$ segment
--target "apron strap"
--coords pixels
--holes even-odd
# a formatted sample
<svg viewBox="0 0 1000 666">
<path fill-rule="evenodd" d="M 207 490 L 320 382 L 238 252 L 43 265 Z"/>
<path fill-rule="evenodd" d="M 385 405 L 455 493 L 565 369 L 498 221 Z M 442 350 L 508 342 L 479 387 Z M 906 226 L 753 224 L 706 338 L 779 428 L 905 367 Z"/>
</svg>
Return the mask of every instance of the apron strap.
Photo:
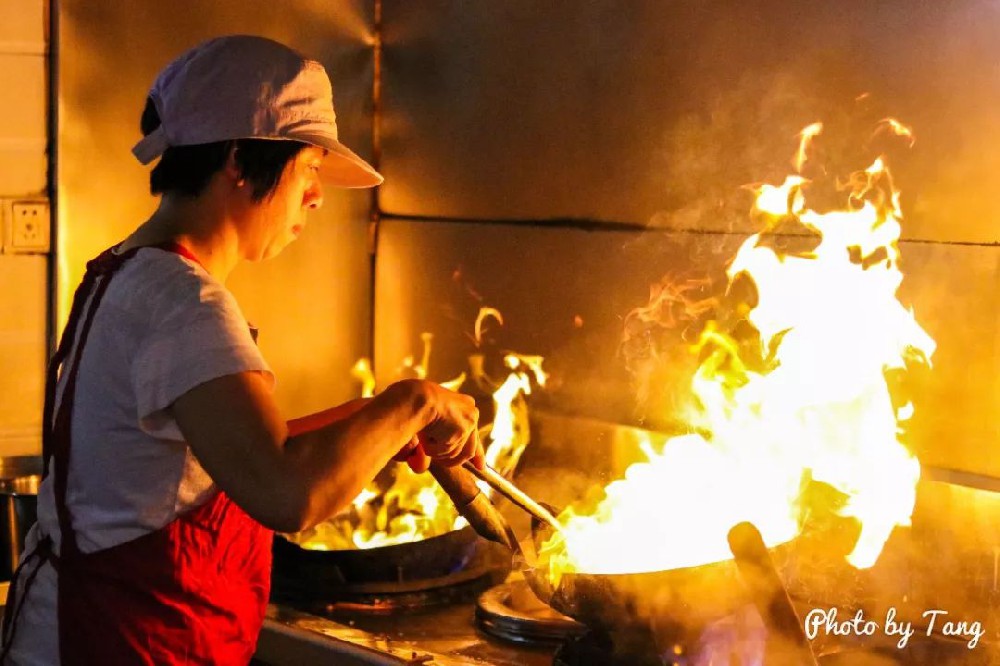
<svg viewBox="0 0 1000 666">
<path fill-rule="evenodd" d="M 61 537 L 61 553 L 71 557 L 79 553 L 66 497 L 71 446 L 71 430 L 76 381 L 81 357 L 97 310 L 113 275 L 142 248 L 137 246 L 119 254 L 111 247 L 86 264 L 86 272 L 74 295 L 69 317 L 58 347 L 47 367 L 43 415 L 42 449 L 43 459 L 43 480 L 50 473 L 53 459 L 57 462 L 53 489 Z M 4 646 L 0 652 L 0 664 L 6 659 L 16 632 L 17 620 L 30 589 L 42 567 L 47 562 L 57 563 L 60 558 L 55 555 L 51 538 L 47 535 L 41 537 L 33 550 L 22 558 L 13 576 L 8 597 L 8 607 L 0 631 Z M 175 253 L 201 265 L 196 256 L 180 243 L 169 241 L 152 247 Z M 23 583 L 23 590 L 19 590 L 20 575 L 30 561 L 37 558 L 39 562 Z M 63 373 L 67 373 L 59 409 L 55 410 L 57 385 Z M 75 343 L 75 354 L 70 358 Z"/>
<path fill-rule="evenodd" d="M 56 474 L 53 485 L 56 509 L 61 533 L 60 551 L 63 555 L 71 557 L 79 552 L 66 499 L 71 448 L 70 443 L 75 390 L 80 361 L 97 310 L 114 274 L 143 247 L 132 248 L 120 254 L 109 248 L 86 264 L 86 273 L 75 295 L 67 324 L 58 348 L 48 368 L 43 416 L 43 474 L 48 475 L 53 457 L 56 462 Z M 177 254 L 201 265 L 196 256 L 187 248 L 174 240 L 149 247 Z M 59 378 L 67 372 L 59 409 L 55 411 L 56 389 Z"/>
<path fill-rule="evenodd" d="M 55 562 L 51 539 L 46 536 L 37 542 L 34 549 L 23 557 L 16 568 L 9 587 L 7 598 L 7 610 L 4 614 L 0 636 L 4 645 L 0 652 L 0 664 L 3 664 L 12 646 L 17 626 L 16 619 L 20 614 L 29 590 L 42 567 L 45 563 L 50 561 Z M 29 562 L 36 558 L 40 560 L 24 582 L 23 591 L 18 598 L 20 575 Z"/>
<path fill-rule="evenodd" d="M 53 458 L 56 462 L 53 489 L 61 536 L 60 549 L 63 555 L 73 557 L 78 550 L 66 497 L 71 449 L 70 445 L 72 417 L 75 398 L 75 387 L 81 358 L 97 310 L 115 272 L 140 249 L 133 248 L 120 254 L 115 254 L 112 249 L 105 250 L 96 258 L 87 263 L 85 276 L 75 295 L 67 326 L 47 376 L 45 402 L 50 416 L 56 397 L 56 387 L 61 374 L 66 374 L 61 403 L 53 418 L 44 422 L 43 442 L 44 469 L 49 469 Z M 73 356 L 70 357 L 78 327 L 80 329 Z"/>
</svg>

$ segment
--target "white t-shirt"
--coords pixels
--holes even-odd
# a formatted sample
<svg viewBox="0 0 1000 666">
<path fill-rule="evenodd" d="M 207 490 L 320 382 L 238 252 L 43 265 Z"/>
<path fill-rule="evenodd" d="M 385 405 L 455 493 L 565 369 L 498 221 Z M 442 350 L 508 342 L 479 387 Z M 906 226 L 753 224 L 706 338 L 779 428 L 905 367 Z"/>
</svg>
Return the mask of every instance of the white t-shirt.
<svg viewBox="0 0 1000 666">
<path fill-rule="evenodd" d="M 231 293 L 201 267 L 174 253 L 144 247 L 115 274 L 99 306 L 80 361 L 72 423 L 72 450 L 66 499 L 73 519 L 79 549 L 89 553 L 126 542 L 167 525 L 179 514 L 201 505 L 215 490 L 213 482 L 195 458 L 169 412 L 173 402 L 189 390 L 211 379 L 246 371 L 262 371 L 273 386 L 273 376 L 250 334 L 248 325 Z M 10 656 L 14 664 L 57 664 L 56 575 L 50 564 L 41 569 L 23 606 Z M 53 495 L 52 470 L 38 491 L 38 523 L 28 534 L 25 552 L 30 552 L 42 532 L 50 536 L 58 553 L 60 533 Z"/>
</svg>

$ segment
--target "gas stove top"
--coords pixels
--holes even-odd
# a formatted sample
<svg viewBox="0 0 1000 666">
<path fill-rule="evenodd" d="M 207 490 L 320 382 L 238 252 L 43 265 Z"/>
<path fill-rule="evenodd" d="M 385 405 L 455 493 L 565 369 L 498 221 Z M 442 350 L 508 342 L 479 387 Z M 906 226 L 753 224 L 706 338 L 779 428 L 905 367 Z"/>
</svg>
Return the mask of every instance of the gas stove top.
<svg viewBox="0 0 1000 666">
<path fill-rule="evenodd" d="M 958 473 L 926 469 L 918 487 L 913 527 L 895 532 L 875 567 L 865 570 L 818 568 L 805 559 L 776 562 L 800 619 L 821 609 L 839 608 L 838 622 L 851 621 L 860 608 L 868 619 L 882 623 L 872 636 L 855 632 L 820 632 L 810 644 L 821 666 L 922 665 L 947 666 L 1000 666 L 1000 487 L 978 487 Z M 360 600 L 370 608 L 351 607 L 350 602 L 310 603 L 273 596 L 258 651 L 259 664 L 307 666 L 314 664 L 388 664 L 539 666 L 579 663 L 566 658 L 583 653 L 603 666 L 610 664 L 592 651 L 594 636 L 587 637 L 579 626 L 541 608 L 508 603 L 514 595 L 509 585 L 516 584 L 516 573 L 498 588 L 499 580 L 458 582 L 455 588 L 425 604 L 426 599 L 408 599 L 402 605 L 376 597 Z M 968 637 L 946 635 L 939 624 L 931 637 L 920 623 L 920 614 L 932 609 L 948 609 L 950 619 L 982 622 L 983 638 L 973 649 L 968 646 Z M 555 468 L 536 460 L 537 468 L 527 468 L 518 483 L 529 493 L 547 499 Z M 914 636 L 902 649 L 896 646 L 899 637 L 887 634 L 885 623 L 887 606 L 914 620 Z M 696 646 L 685 655 L 658 654 L 659 662 L 695 666 L 698 661 L 679 659 L 697 654 Z M 517 534 L 529 532 L 516 515 L 512 519 Z M 726 656 L 712 666 L 735 666 L 737 662 Z M 580 436 L 588 441 L 601 441 L 591 435 Z"/>
<path fill-rule="evenodd" d="M 600 637 L 592 636 L 586 628 L 524 596 L 523 583 L 515 573 L 507 582 L 484 592 L 476 602 L 464 602 L 386 613 L 359 612 L 345 607 L 315 608 L 310 613 L 279 604 L 270 605 L 255 663 L 273 665 L 348 664 L 450 666 L 602 666 L 639 663 L 632 657 L 613 657 Z M 895 645 L 896 639 L 884 636 L 823 638 L 812 642 L 820 666 L 894 666 L 898 665 L 969 666 L 993 666 L 1000 663 L 1000 645 L 981 643 L 971 650 L 964 640 L 925 636 L 919 633 L 902 650 Z M 739 657 L 713 652 L 711 660 L 697 650 L 679 655 L 648 655 L 645 663 L 678 666 L 747 666 Z M 800 616 L 809 611 L 796 603 Z"/>
</svg>

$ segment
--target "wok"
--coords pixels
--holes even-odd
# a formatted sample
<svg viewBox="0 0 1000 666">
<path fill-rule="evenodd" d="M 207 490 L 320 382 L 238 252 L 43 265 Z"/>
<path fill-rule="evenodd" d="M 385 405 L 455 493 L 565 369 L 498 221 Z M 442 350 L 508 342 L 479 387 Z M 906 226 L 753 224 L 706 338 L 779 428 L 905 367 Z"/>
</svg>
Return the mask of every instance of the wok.
<svg viewBox="0 0 1000 666">
<path fill-rule="evenodd" d="M 572 573 L 561 575 L 557 586 L 551 585 L 545 561 L 536 555 L 538 548 L 550 535 L 547 527 L 536 521 L 532 526 L 532 537 L 521 542 L 525 578 L 534 593 L 543 601 L 559 612 L 579 621 L 614 645 L 615 650 L 628 654 L 659 654 L 693 645 L 706 626 L 745 607 L 750 601 L 735 561 L 730 559 L 689 567 L 637 573 L 617 574 Z"/>
<path fill-rule="evenodd" d="M 272 580 L 276 597 L 304 601 L 332 601 L 358 595 L 391 594 L 425 590 L 472 580 L 490 573 L 500 576 L 510 569 L 510 555 L 502 546 L 480 539 L 471 528 L 467 527 L 420 541 L 368 549 L 319 551 L 305 549 L 279 536 L 275 537 L 273 549 L 274 562 Z"/>
<path fill-rule="evenodd" d="M 499 583 L 511 569 L 511 546 L 516 544 L 506 522 L 477 486 L 473 476 L 460 468 L 432 468 L 432 473 L 471 525 L 436 536 L 417 541 L 368 549 L 314 550 L 305 549 L 279 536 L 275 538 L 273 548 L 274 562 L 272 580 L 276 596 L 302 601 L 331 601 L 361 595 L 395 594 L 432 589 L 479 579 L 487 575 Z"/>
<path fill-rule="evenodd" d="M 756 607 L 769 636 L 765 649 L 766 664 L 803 666 L 817 663 L 761 535 L 751 523 L 741 523 L 730 530 L 728 537 L 733 558 L 690 567 L 640 573 L 618 574 L 565 573 L 554 588 L 550 583 L 544 561 L 535 555 L 539 544 L 549 537 L 550 530 L 537 520 L 532 526 L 532 538 L 522 543 L 522 556 L 526 562 L 525 578 L 537 596 L 556 610 L 583 623 L 604 638 L 605 642 L 624 654 L 651 655 L 649 663 L 660 663 L 655 656 L 668 653 L 679 655 L 697 644 L 702 632 L 712 623 L 742 611 L 750 603 Z M 772 551 L 783 551 L 795 546 L 791 542 L 774 547 Z"/>
</svg>

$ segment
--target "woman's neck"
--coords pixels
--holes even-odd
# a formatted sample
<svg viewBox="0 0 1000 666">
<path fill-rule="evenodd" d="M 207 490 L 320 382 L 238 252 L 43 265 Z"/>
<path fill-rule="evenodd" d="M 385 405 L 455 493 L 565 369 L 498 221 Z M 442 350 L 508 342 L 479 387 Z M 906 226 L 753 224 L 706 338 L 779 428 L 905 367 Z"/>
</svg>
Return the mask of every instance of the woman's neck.
<svg viewBox="0 0 1000 666">
<path fill-rule="evenodd" d="M 156 211 L 123 242 L 121 249 L 126 250 L 133 247 L 155 245 L 167 242 L 177 242 L 193 253 L 203 267 L 220 282 L 224 282 L 239 261 L 239 238 L 234 225 L 223 209 L 213 206 L 202 197 L 192 198 L 165 195 Z"/>
</svg>

